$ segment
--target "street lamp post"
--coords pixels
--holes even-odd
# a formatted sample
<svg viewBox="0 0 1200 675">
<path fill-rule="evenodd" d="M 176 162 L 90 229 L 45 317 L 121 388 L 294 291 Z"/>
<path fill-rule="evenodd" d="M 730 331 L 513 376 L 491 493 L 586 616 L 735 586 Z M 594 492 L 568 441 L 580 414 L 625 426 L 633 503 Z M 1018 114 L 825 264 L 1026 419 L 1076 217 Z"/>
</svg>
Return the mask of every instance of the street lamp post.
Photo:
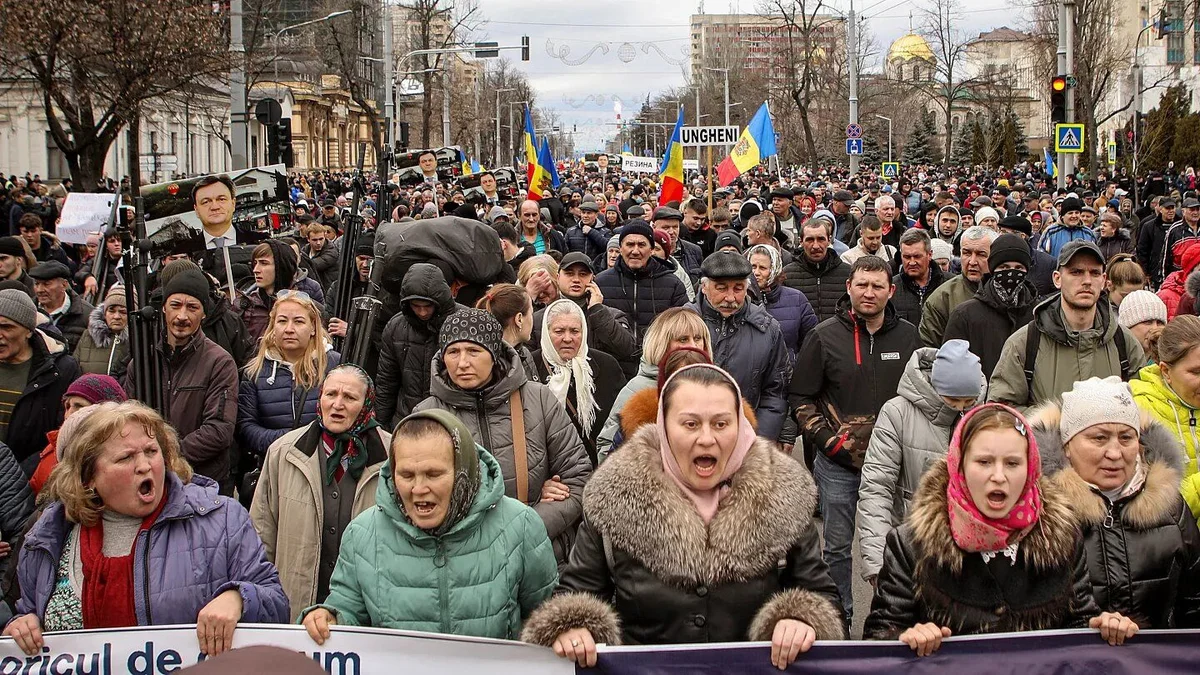
<svg viewBox="0 0 1200 675">
<path fill-rule="evenodd" d="M 888 150 L 887 155 L 889 164 L 892 161 L 892 136 L 893 122 L 891 118 L 881 115 L 876 114 L 875 117 L 886 121 L 888 126 Z"/>
<path fill-rule="evenodd" d="M 333 12 L 323 17 L 290 25 L 280 29 L 274 33 L 274 55 L 273 59 L 274 65 L 274 79 L 276 84 L 278 84 L 279 75 L 278 62 L 278 55 L 279 39 L 283 33 L 305 26 L 326 22 L 342 16 L 352 14 L 353 10 L 340 10 L 342 11 Z"/>
<path fill-rule="evenodd" d="M 519 105 L 527 105 L 528 101 L 512 101 L 508 103 L 509 109 L 509 119 L 510 123 L 509 128 L 510 133 L 509 140 L 510 140 L 509 147 L 510 152 L 514 150 L 516 133 L 516 123 L 514 117 L 514 106 Z M 514 160 L 514 168 L 516 164 L 516 156 L 509 158 Z"/>
<path fill-rule="evenodd" d="M 495 136 L 495 151 L 492 163 L 494 168 L 499 167 L 501 163 L 500 156 L 500 150 L 501 146 L 500 137 L 501 133 L 500 102 L 500 94 L 504 92 L 516 91 L 516 88 L 504 88 L 496 90 L 496 113 Z"/>
<path fill-rule="evenodd" d="M 704 69 L 708 71 L 721 72 L 724 77 L 724 124 L 728 127 L 730 118 L 729 80 L 729 68 L 721 68 L 705 67 Z"/>
</svg>

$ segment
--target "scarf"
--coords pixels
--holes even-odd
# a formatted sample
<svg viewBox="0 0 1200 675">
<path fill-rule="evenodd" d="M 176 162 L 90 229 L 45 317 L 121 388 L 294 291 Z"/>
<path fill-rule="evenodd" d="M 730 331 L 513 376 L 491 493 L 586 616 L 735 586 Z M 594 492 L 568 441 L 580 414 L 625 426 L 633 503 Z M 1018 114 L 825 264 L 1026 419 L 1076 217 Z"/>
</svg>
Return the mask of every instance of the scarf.
<svg viewBox="0 0 1200 675">
<path fill-rule="evenodd" d="M 771 246 L 763 244 L 758 244 L 751 247 L 746 251 L 745 256 L 748 261 L 752 261 L 752 256 L 756 254 L 769 256 L 770 264 L 770 275 L 768 288 L 763 290 L 773 289 L 776 285 L 782 272 L 782 261 L 781 256 L 778 250 Z"/>
<path fill-rule="evenodd" d="M 1130 480 L 1124 485 L 1113 490 L 1106 491 L 1093 484 L 1088 483 L 1089 487 L 1105 497 L 1110 503 L 1114 503 L 1138 493 L 1144 486 L 1147 476 L 1148 471 L 1140 453 L 1136 459 L 1135 471 Z"/>
<path fill-rule="evenodd" d="M 333 450 L 327 452 L 324 467 L 324 479 L 327 486 L 340 480 L 347 471 L 356 481 L 360 479 L 368 461 L 366 445 L 363 437 L 365 433 L 380 426 L 376 418 L 374 409 L 375 391 L 373 382 L 366 372 L 355 366 L 348 366 L 358 370 L 367 383 L 367 389 L 361 409 L 350 429 L 337 435 L 329 431 L 319 416 L 317 421 L 322 430 L 322 442 Z"/>
<path fill-rule="evenodd" d="M 481 463 L 477 447 L 469 430 L 456 416 L 446 410 L 428 410 L 411 414 L 398 424 L 397 428 L 410 420 L 419 419 L 430 419 L 442 425 L 450 436 L 453 448 L 454 480 L 446 516 L 440 525 L 431 530 L 421 530 L 432 536 L 441 537 L 469 515 L 481 486 Z M 391 483 L 392 494 L 396 494 L 400 509 L 409 524 L 414 524 L 404 510 L 403 501 L 398 495 L 394 481 L 394 468 L 389 468 L 385 473 L 385 480 Z"/>
<path fill-rule="evenodd" d="M 583 310 L 572 300 L 563 298 L 552 302 L 545 311 L 540 340 L 541 356 L 550 369 L 550 376 L 546 383 L 559 402 L 570 405 L 568 399 L 572 383 L 574 381 L 576 395 L 573 403 L 583 436 L 589 435 L 596 417 L 595 384 L 591 364 L 588 358 L 588 326 Z M 555 317 L 571 315 L 577 317 L 581 327 L 578 350 L 572 359 L 565 361 L 559 356 L 551 341 L 551 330 Z"/>
<path fill-rule="evenodd" d="M 1023 539 L 1037 521 L 1042 509 L 1041 495 L 1037 484 L 1041 474 L 1041 463 L 1036 441 L 1030 432 L 1027 422 L 1019 412 L 1001 404 L 992 403 L 975 408 L 964 415 L 954 432 L 947 457 L 949 480 L 947 491 L 950 529 L 955 542 L 962 550 L 970 552 L 993 552 L 1002 551 Z M 1016 428 L 1028 441 L 1027 474 L 1023 490 L 1012 510 L 1002 518 L 991 518 L 982 514 L 972 500 L 961 466 L 963 451 L 961 444 L 961 434 L 970 419 L 981 411 L 994 408 L 1004 410 L 1014 415 L 1018 421 Z"/>
<path fill-rule="evenodd" d="M 108 557 L 103 555 L 104 532 L 102 520 L 96 524 L 80 528 L 79 542 L 83 576 L 83 582 L 81 602 L 84 629 L 129 627 L 139 625 L 135 608 L 134 573 L 133 569 L 134 557 L 132 550 L 124 556 Z M 156 509 L 141 522 L 139 532 L 149 529 L 158 518 L 167 502 L 166 486 L 164 482 L 164 492 Z"/>
<path fill-rule="evenodd" d="M 736 382 L 727 372 L 712 364 L 693 364 L 679 369 L 669 377 L 661 389 L 657 417 L 657 426 L 662 464 L 666 473 L 692 503 L 705 523 L 709 523 L 715 517 L 720 501 L 729 492 L 731 478 L 741 467 L 747 454 L 757 439 L 756 432 L 745 415 L 743 398 Z M 719 373 L 729 381 L 737 393 L 736 402 L 738 421 L 738 437 L 729 457 L 717 488 L 703 491 L 697 490 L 687 483 L 682 471 L 671 450 L 667 435 L 664 415 L 665 403 L 661 392 L 665 392 L 670 381 L 681 373 L 694 368 L 709 368 Z"/>
<path fill-rule="evenodd" d="M 1028 271 L 1010 268 L 991 273 L 991 281 L 996 292 L 998 299 L 1007 307 L 1018 307 L 1023 299 L 1021 292 L 1024 283 L 1028 276 Z"/>
</svg>

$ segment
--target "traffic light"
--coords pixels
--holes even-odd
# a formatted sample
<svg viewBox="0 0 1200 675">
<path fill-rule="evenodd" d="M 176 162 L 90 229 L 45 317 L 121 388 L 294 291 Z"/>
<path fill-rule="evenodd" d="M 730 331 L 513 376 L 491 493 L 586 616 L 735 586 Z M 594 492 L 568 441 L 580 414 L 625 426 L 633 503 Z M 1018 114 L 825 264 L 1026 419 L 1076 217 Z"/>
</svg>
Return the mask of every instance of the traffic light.
<svg viewBox="0 0 1200 675">
<path fill-rule="evenodd" d="M 1066 76 L 1059 75 L 1053 78 L 1051 82 L 1050 107 L 1051 109 L 1050 117 L 1052 126 L 1054 125 L 1066 123 L 1066 100 L 1067 80 Z"/>
<path fill-rule="evenodd" d="M 522 36 L 521 60 L 526 62 L 530 61 L 530 40 L 529 36 Z"/>
<path fill-rule="evenodd" d="M 274 163 L 281 163 L 290 168 L 293 164 L 292 137 L 290 118 L 282 118 L 274 127 L 274 132 L 270 141 L 270 150 Z"/>
<path fill-rule="evenodd" d="M 410 126 L 409 122 L 401 121 L 399 124 L 399 140 L 398 145 L 404 152 L 409 148 L 410 136 Z"/>
</svg>

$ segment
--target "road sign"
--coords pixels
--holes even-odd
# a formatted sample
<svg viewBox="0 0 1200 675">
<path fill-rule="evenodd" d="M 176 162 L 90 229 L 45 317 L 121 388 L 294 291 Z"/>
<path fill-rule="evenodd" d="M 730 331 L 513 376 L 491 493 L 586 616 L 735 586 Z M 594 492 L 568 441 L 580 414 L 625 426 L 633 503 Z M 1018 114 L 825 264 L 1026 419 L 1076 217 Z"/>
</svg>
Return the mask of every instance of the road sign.
<svg viewBox="0 0 1200 675">
<path fill-rule="evenodd" d="M 682 127 L 680 137 L 682 146 L 699 146 L 732 145 L 737 143 L 740 132 L 738 126 L 728 126 Z"/>
<path fill-rule="evenodd" d="M 1109 141 L 1107 144 L 1107 156 L 1109 166 L 1116 164 L 1117 144 L 1115 141 Z"/>
<path fill-rule="evenodd" d="M 858 139 L 862 137 L 863 131 L 862 127 L 856 123 L 851 123 L 846 128 L 846 135 L 848 139 Z"/>
<path fill-rule="evenodd" d="M 846 141 L 846 155 L 863 155 L 863 140 L 860 138 L 848 138 Z"/>
<path fill-rule="evenodd" d="M 881 174 L 886 178 L 897 178 L 899 175 L 900 164 L 897 162 L 884 162 L 882 165 Z"/>
<path fill-rule="evenodd" d="M 1059 153 L 1078 154 L 1083 152 L 1084 136 L 1084 124 L 1057 124 L 1055 127 L 1055 151 Z"/>
<path fill-rule="evenodd" d="M 397 96 L 411 96 L 422 95 L 424 92 L 423 84 L 420 80 L 409 78 L 405 78 L 398 84 Z"/>
</svg>

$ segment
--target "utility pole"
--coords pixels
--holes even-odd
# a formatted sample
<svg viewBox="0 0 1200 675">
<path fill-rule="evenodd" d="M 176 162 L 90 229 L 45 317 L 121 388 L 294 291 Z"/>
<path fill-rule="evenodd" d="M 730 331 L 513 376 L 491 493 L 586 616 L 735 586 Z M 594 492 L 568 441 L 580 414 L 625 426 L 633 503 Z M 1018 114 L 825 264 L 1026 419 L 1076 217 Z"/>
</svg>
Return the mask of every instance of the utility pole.
<svg viewBox="0 0 1200 675">
<path fill-rule="evenodd" d="M 443 146 L 451 146 L 450 133 L 451 126 L 450 119 L 450 60 L 447 55 L 443 55 L 443 96 L 442 106 L 443 122 Z"/>
<path fill-rule="evenodd" d="M 245 48 L 243 42 L 243 19 L 242 0 L 230 0 L 230 20 L 231 38 L 230 49 L 232 60 L 230 80 L 231 142 L 232 168 L 236 170 L 248 168 L 247 148 L 248 142 L 248 118 L 245 87 Z"/>
<path fill-rule="evenodd" d="M 849 124 L 859 124 L 858 96 L 857 32 L 856 17 L 852 0 L 850 0 L 850 5 L 848 13 L 847 38 L 849 85 Z M 852 176 L 857 174 L 859 170 L 859 155 L 850 155 L 850 171 Z"/>
<path fill-rule="evenodd" d="M 393 34 L 393 14 L 390 7 L 384 4 L 383 61 L 384 61 L 382 90 L 384 97 L 382 108 L 384 112 L 383 133 L 382 141 L 384 146 L 391 147 L 394 141 L 394 133 L 393 124 L 395 117 L 394 101 L 395 97 L 395 86 Z M 387 177 L 380 178 L 386 182 Z"/>
<path fill-rule="evenodd" d="M 492 165 L 494 169 L 502 166 L 501 151 L 501 111 L 500 94 L 504 92 L 515 91 L 515 88 L 502 88 L 496 90 L 496 112 L 495 135 L 495 151 L 493 156 Z"/>
<path fill-rule="evenodd" d="M 1059 75 L 1068 76 L 1068 83 L 1073 76 L 1074 58 L 1074 22 L 1075 0 L 1062 0 L 1059 10 L 1057 60 Z M 1069 153 L 1059 153 L 1056 175 L 1057 186 L 1062 189 L 1066 184 L 1066 175 L 1074 175 L 1076 155 Z M 1064 93 L 1066 123 L 1074 123 L 1076 119 L 1075 97 L 1072 86 L 1067 86 Z"/>
</svg>

